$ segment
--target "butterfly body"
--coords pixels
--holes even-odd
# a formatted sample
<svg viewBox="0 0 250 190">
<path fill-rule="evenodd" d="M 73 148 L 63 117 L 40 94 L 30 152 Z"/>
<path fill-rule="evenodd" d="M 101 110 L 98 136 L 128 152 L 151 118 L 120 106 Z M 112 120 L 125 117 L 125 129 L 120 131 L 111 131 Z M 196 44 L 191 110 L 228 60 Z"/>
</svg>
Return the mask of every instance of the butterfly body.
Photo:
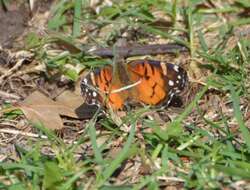
<svg viewBox="0 0 250 190">
<path fill-rule="evenodd" d="M 109 106 L 116 110 L 118 109 L 122 109 L 126 103 L 131 100 L 137 102 L 152 105 L 168 105 L 175 94 L 180 93 L 184 88 L 188 80 L 185 70 L 178 66 L 168 63 L 151 60 L 137 60 L 127 63 L 119 63 L 118 67 L 107 66 L 90 72 L 86 77 L 82 79 L 81 86 L 81 90 L 87 104 L 100 106 L 103 105 L 107 107 Z"/>
</svg>

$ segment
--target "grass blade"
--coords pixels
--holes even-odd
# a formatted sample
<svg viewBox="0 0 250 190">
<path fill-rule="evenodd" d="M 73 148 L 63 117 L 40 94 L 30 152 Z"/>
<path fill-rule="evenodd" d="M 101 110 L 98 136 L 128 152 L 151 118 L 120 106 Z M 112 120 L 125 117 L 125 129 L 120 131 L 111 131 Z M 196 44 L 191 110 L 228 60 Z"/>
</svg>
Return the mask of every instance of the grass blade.
<svg viewBox="0 0 250 190">
<path fill-rule="evenodd" d="M 244 140 L 248 148 L 249 153 L 250 151 L 250 133 L 243 120 L 243 117 L 241 113 L 239 99 L 238 95 L 236 93 L 234 88 L 233 87 L 233 86 L 228 87 L 230 88 L 231 98 L 233 102 L 234 114 L 235 117 L 239 125 L 240 129 L 241 132 Z"/>
<path fill-rule="evenodd" d="M 165 38 L 170 39 L 179 44 L 186 46 L 188 48 L 189 48 L 189 44 L 185 41 L 179 38 L 165 32 L 150 26 L 145 25 L 141 25 L 141 28 L 146 31 L 153 34 L 159 35 Z"/>
<path fill-rule="evenodd" d="M 13 170 L 18 169 L 25 170 L 27 172 L 31 172 L 40 173 L 40 174 L 44 172 L 43 168 L 38 167 L 29 165 L 27 164 L 10 163 L 0 163 L 0 168 L 7 170 Z"/>
<path fill-rule="evenodd" d="M 231 176 L 239 176 L 243 178 L 250 179 L 250 172 L 248 171 L 244 171 L 242 168 L 228 167 L 220 165 L 217 165 L 213 167 L 218 171 L 220 171 L 227 174 Z"/>
<path fill-rule="evenodd" d="M 201 99 L 201 98 L 205 93 L 208 89 L 209 85 L 208 83 L 206 87 L 205 85 L 202 90 L 198 93 L 194 99 L 186 108 L 178 117 L 175 121 L 174 121 L 169 125 L 178 125 L 191 113 L 197 102 L 197 101 Z"/>
<path fill-rule="evenodd" d="M 131 126 L 130 132 L 127 140 L 124 146 L 124 147 L 118 155 L 109 165 L 103 172 L 103 178 L 101 178 L 97 184 L 98 187 L 102 186 L 105 182 L 105 181 L 109 179 L 109 178 L 113 173 L 120 165 L 125 158 L 126 158 L 131 146 L 134 139 L 135 131 L 135 124 L 134 122 Z"/>
<path fill-rule="evenodd" d="M 90 137 L 91 143 L 94 153 L 96 162 L 100 164 L 103 163 L 103 158 L 101 153 L 98 147 L 96 139 L 96 132 L 94 124 L 95 123 L 92 119 L 89 124 L 89 126 L 88 133 Z"/>
<path fill-rule="evenodd" d="M 73 30 L 73 37 L 77 37 L 80 36 L 81 28 L 80 22 L 81 20 L 81 12 L 82 4 L 82 0 L 75 0 L 74 11 L 74 15 Z"/>
<path fill-rule="evenodd" d="M 83 174 L 89 170 L 88 168 L 85 168 L 83 169 L 74 175 L 70 178 L 63 184 L 60 186 L 60 190 L 66 190 L 70 189 L 73 185 L 76 180 L 77 182 L 77 178 L 78 180 Z"/>
</svg>

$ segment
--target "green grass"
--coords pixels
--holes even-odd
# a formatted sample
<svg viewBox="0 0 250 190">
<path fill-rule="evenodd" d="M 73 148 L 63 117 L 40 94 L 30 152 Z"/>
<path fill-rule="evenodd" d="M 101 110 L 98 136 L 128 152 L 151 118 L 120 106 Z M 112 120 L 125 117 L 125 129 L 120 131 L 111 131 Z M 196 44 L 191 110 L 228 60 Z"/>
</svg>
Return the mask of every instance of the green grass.
<svg viewBox="0 0 250 190">
<path fill-rule="evenodd" d="M 34 126 L 37 133 L 46 135 L 49 139 L 29 140 L 29 149 L 15 144 L 16 150 L 20 159 L 0 163 L 0 189 L 70 189 L 140 189 L 144 188 L 155 190 L 170 184 L 158 178 L 173 180 L 185 189 L 221 189 L 225 187 L 233 187 L 237 181 L 245 181 L 245 187 L 249 187 L 250 171 L 250 134 L 242 104 L 249 96 L 249 90 L 246 86 L 249 74 L 250 44 L 246 37 L 235 35 L 236 30 L 250 23 L 248 18 L 239 15 L 249 9 L 250 5 L 247 0 L 239 0 L 232 4 L 225 2 L 219 2 L 210 7 L 202 0 L 183 1 L 175 0 L 171 3 L 160 0 L 145 0 L 113 2 L 113 6 L 105 6 L 100 8 L 100 13 L 96 14 L 91 10 L 87 1 L 74 1 L 60 1 L 52 10 L 53 17 L 48 23 L 48 29 L 52 30 L 54 34 L 44 37 L 38 37 L 34 32 L 27 36 L 27 49 L 32 48 L 36 55 L 36 59 L 46 65 L 45 73 L 49 78 L 64 75 L 74 82 L 78 79 L 80 72 L 76 67 L 87 68 L 92 68 L 111 63 L 112 60 L 89 55 L 85 52 L 78 51 L 93 45 L 110 46 L 122 35 L 123 31 L 138 31 L 131 40 L 145 43 L 156 36 L 163 39 L 182 44 L 190 49 L 190 55 L 187 59 L 198 66 L 202 75 L 206 75 L 204 84 L 196 93 L 190 101 L 172 122 L 162 123 L 157 120 L 142 115 L 156 109 L 147 107 L 140 109 L 129 111 L 125 117 L 121 118 L 121 123 L 117 122 L 111 114 L 104 118 L 99 119 L 95 118 L 85 124 L 84 131 L 75 143 L 67 143 L 53 132 L 40 125 Z M 212 110 L 210 106 L 204 111 L 201 102 L 213 98 L 211 94 L 219 96 L 221 103 L 229 110 Z M 134 169 L 121 172 L 126 175 L 121 184 L 116 183 L 118 179 L 117 174 L 127 161 L 134 161 Z M 170 23 L 164 27 L 157 25 L 157 18 L 155 14 L 158 10 L 162 15 L 169 16 Z M 53 54 L 43 46 L 52 44 L 62 51 Z M 112 145 L 122 136 L 122 142 L 116 153 L 111 152 L 116 148 Z M 43 154 L 40 149 L 45 146 L 49 146 L 53 155 Z M 81 149 L 81 157 L 76 157 L 78 148 L 89 145 L 87 152 Z M 216 119 L 210 118 L 207 114 L 211 110 L 218 115 Z M 139 162 L 139 169 L 148 171 L 139 175 L 135 172 Z M 7 113 L 4 117 L 10 117 L 14 118 L 20 114 Z M 78 41 L 83 36 L 87 38 L 83 45 Z M 130 127 L 129 133 L 122 130 L 124 126 Z M 231 129 L 232 125 L 238 127 L 234 133 Z M 186 69 L 191 73 L 191 62 Z M 230 22 L 223 22 L 227 17 L 231 18 Z M 84 28 L 87 32 L 83 34 L 80 28 Z M 137 177 L 135 182 L 131 182 L 133 177 Z M 138 138 L 140 132 L 143 139 Z M 198 85 L 194 81 L 191 85 Z M 88 31 L 91 27 L 96 29 Z"/>
</svg>

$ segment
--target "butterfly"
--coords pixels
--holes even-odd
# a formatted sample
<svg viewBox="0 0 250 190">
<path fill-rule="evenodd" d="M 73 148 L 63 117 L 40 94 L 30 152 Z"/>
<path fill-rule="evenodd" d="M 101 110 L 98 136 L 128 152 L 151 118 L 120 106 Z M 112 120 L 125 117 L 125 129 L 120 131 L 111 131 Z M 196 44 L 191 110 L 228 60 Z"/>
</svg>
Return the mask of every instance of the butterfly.
<svg viewBox="0 0 250 190">
<path fill-rule="evenodd" d="M 120 63 L 117 67 L 109 65 L 93 70 L 81 80 L 81 91 L 86 103 L 90 105 L 109 107 L 113 108 L 115 110 L 123 109 L 127 102 L 137 102 L 145 104 L 157 106 L 159 105 L 168 106 L 170 103 L 173 97 L 183 91 L 188 81 L 187 74 L 185 70 L 177 65 L 165 62 L 145 59 L 146 60 L 135 60 L 124 64 Z"/>
</svg>

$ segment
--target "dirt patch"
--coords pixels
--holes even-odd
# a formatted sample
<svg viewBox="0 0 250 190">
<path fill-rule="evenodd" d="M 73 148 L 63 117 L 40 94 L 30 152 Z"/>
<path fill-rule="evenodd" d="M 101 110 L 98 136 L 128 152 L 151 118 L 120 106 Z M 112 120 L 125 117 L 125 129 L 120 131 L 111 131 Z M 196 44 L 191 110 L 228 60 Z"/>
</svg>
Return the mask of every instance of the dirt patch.
<svg viewBox="0 0 250 190">
<path fill-rule="evenodd" d="M 23 33 L 24 30 L 30 17 L 29 10 L 25 2 L 21 2 L 15 1 L 17 2 L 13 2 L 10 4 L 6 5 L 6 7 L 2 6 L 0 9 L 0 29 L 1 33 L 0 38 L 0 45 L 4 48 L 12 48 L 14 40 Z"/>
<path fill-rule="evenodd" d="M 0 7 L 0 29 L 1 33 L 0 38 L 0 46 L 3 48 L 11 49 L 16 47 L 13 43 L 25 32 L 26 28 L 29 28 L 29 21 L 33 18 L 36 13 L 43 13 L 50 9 L 51 3 L 53 2 L 52 0 L 38 1 L 37 1 L 31 11 L 31 8 L 27 1 L 15 0 L 17 1 L 12 1 L 4 6 L 4 5 Z"/>
</svg>

